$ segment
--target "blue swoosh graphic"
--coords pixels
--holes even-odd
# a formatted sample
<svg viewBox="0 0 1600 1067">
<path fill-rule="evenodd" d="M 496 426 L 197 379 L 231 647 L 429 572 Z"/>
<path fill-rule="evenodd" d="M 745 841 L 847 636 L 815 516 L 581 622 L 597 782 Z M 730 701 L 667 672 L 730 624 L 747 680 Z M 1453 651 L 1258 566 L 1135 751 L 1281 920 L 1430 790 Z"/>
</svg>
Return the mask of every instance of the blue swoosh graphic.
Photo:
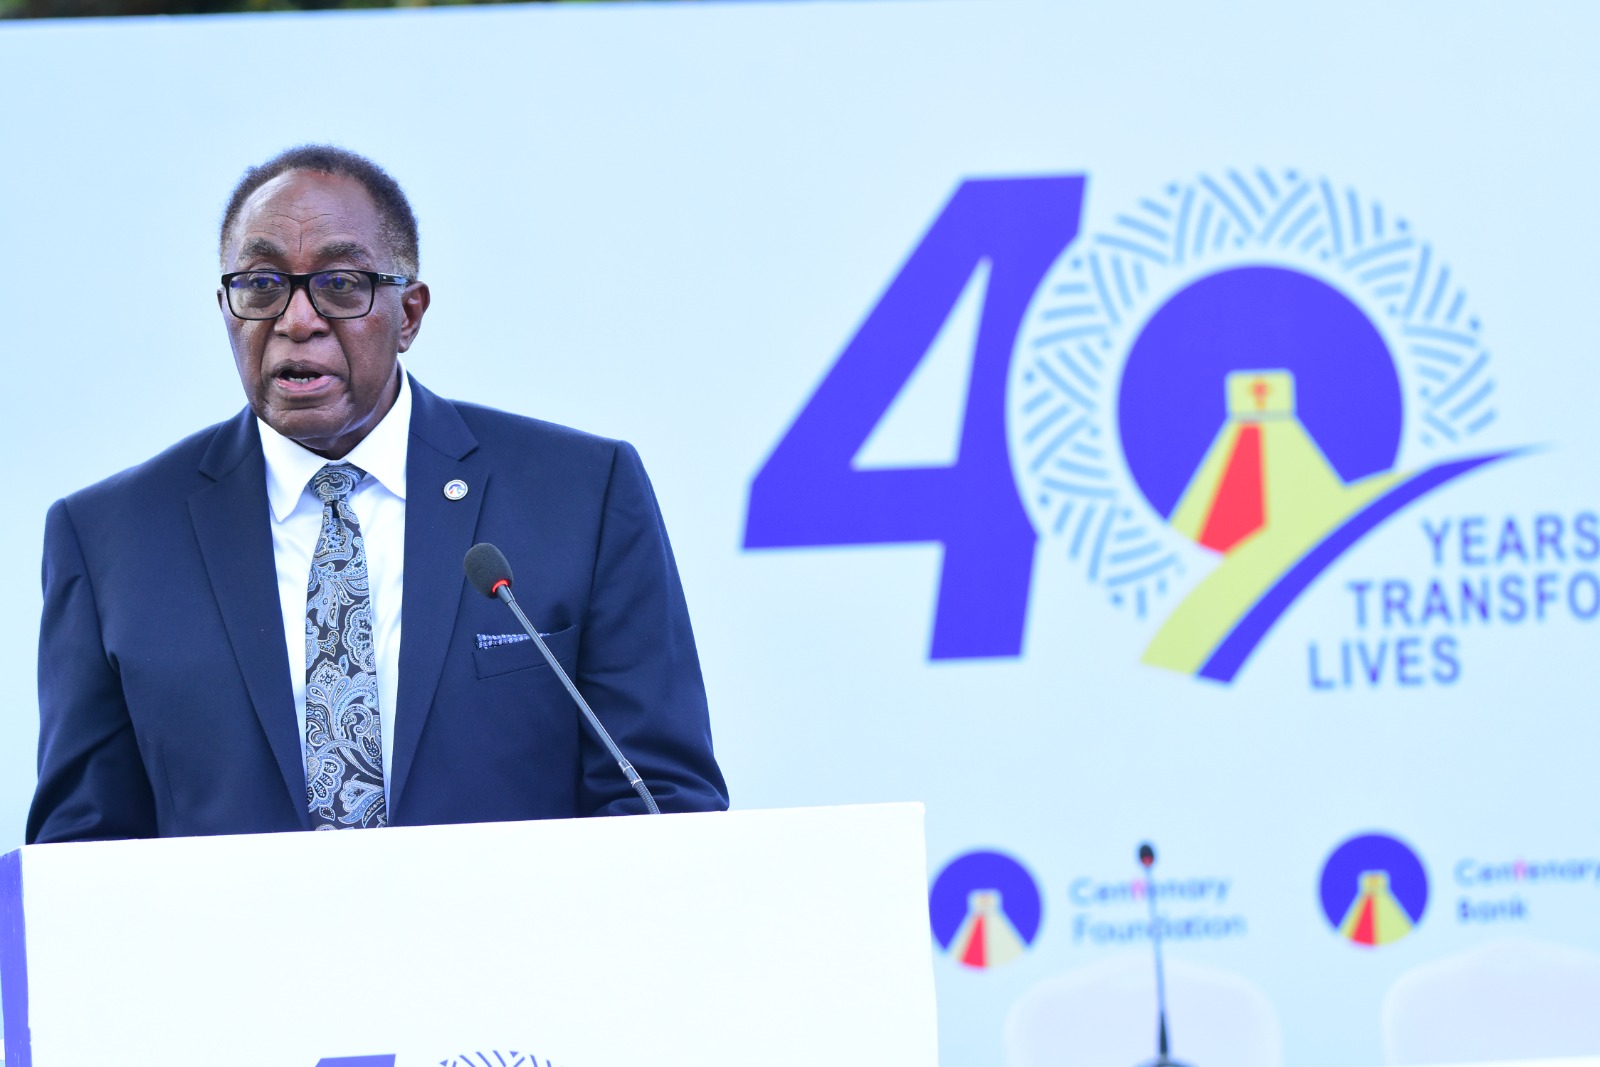
<svg viewBox="0 0 1600 1067">
<path fill-rule="evenodd" d="M 1521 454 L 1526 449 L 1514 449 L 1440 463 L 1425 469 L 1381 496 L 1350 517 L 1286 572 L 1226 636 L 1199 671 L 1197 676 L 1226 683 L 1231 681 L 1280 617 L 1319 575 L 1378 525 L 1409 504 L 1449 482 L 1486 465 Z"/>
</svg>

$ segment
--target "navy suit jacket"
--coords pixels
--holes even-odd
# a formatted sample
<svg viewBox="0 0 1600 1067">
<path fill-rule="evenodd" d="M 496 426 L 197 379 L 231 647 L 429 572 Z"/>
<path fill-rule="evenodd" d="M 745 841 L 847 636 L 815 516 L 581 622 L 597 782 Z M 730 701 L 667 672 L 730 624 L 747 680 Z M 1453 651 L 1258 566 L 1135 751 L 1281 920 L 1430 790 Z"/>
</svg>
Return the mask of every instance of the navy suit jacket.
<svg viewBox="0 0 1600 1067">
<path fill-rule="evenodd" d="M 548 818 L 643 810 L 639 801 L 530 641 L 480 648 L 477 637 L 519 630 L 507 607 L 472 590 L 463 578 L 462 556 L 478 540 L 499 544 L 518 572 L 517 598 L 666 811 L 725 809 L 726 788 L 713 756 L 703 684 L 680 582 L 653 492 L 632 446 L 486 408 L 442 400 L 413 381 L 413 413 L 408 451 L 401 650 L 393 742 L 387 811 L 392 825 Z M 39 780 L 25 835 L 34 841 L 284 831 L 311 827 L 274 567 L 264 461 L 253 414 L 247 409 L 147 462 L 55 503 L 46 524 L 39 668 Z M 454 478 L 470 486 L 465 499 L 449 501 L 441 488 Z"/>
</svg>

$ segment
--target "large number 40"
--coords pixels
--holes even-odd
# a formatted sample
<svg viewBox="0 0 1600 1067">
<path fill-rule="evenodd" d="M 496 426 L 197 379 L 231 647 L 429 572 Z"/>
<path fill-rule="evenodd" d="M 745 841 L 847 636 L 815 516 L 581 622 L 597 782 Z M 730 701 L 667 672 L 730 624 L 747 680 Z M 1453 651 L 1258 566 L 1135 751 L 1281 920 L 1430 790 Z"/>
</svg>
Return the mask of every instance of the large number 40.
<svg viewBox="0 0 1600 1067">
<path fill-rule="evenodd" d="M 1015 656 L 1021 652 L 1036 539 L 1011 475 L 1005 424 L 1005 394 L 1011 353 L 1026 307 L 1047 270 L 1078 232 L 1084 182 L 1081 176 L 966 181 L 957 189 L 752 482 L 744 544 L 748 548 L 925 542 L 942 542 L 944 552 L 930 654 L 933 659 Z M 956 460 L 945 467 L 858 470 L 851 463 L 923 359 L 976 269 L 987 260 L 990 277 L 978 325 Z"/>
</svg>

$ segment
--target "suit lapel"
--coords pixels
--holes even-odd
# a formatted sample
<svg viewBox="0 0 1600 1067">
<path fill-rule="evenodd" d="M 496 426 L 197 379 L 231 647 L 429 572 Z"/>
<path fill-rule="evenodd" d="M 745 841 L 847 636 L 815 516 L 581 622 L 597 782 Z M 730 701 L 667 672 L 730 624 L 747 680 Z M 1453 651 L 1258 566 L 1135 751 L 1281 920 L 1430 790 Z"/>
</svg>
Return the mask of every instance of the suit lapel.
<svg viewBox="0 0 1600 1067">
<path fill-rule="evenodd" d="M 284 641 L 265 481 L 265 463 L 253 417 L 248 409 L 220 428 L 202 460 L 200 470 L 214 482 L 189 497 L 191 518 L 209 579 L 252 704 L 298 812 L 307 827 L 304 771 Z"/>
<path fill-rule="evenodd" d="M 453 406 L 412 381 L 413 408 L 407 465 L 402 634 L 393 760 L 388 788 L 390 813 L 397 810 L 437 688 L 461 601 L 466 592 L 462 566 L 463 555 L 472 544 L 488 482 L 487 462 L 477 452 L 477 442 Z M 442 492 L 444 485 L 457 478 L 466 483 L 469 491 L 463 499 L 450 500 Z"/>
</svg>

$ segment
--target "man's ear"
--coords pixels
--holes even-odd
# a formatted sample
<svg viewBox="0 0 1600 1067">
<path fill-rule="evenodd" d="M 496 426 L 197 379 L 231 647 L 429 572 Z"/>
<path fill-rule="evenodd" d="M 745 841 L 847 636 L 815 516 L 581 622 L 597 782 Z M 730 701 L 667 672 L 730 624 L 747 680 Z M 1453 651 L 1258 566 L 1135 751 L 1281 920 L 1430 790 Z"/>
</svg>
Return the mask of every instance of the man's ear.
<svg viewBox="0 0 1600 1067">
<path fill-rule="evenodd" d="M 420 329 L 422 320 L 431 302 L 431 295 L 427 283 L 415 282 L 406 287 L 401 295 L 403 316 L 403 322 L 399 340 L 399 351 L 403 353 L 408 350 Z"/>
</svg>

